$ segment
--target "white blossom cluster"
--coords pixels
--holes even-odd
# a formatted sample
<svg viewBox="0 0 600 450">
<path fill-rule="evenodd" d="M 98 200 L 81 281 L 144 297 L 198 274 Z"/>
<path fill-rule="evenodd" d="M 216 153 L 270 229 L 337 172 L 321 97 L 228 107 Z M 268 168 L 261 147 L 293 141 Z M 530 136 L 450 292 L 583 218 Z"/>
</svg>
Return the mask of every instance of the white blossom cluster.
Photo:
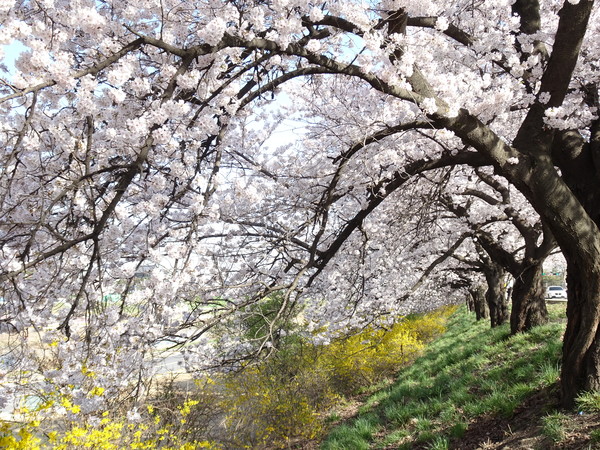
<svg viewBox="0 0 600 450">
<path fill-rule="evenodd" d="M 384 325 L 402 315 L 457 301 L 462 294 L 449 286 L 460 264 L 450 258 L 436 262 L 464 234 L 483 227 L 510 251 L 518 253 L 522 242 L 509 219 L 515 210 L 530 227 L 538 226 L 538 215 L 513 188 L 508 201 L 482 181 L 487 175 L 508 191 L 508 181 L 494 175 L 490 160 L 465 163 L 482 168 L 483 179 L 472 170 L 456 168 L 451 158 L 474 158 L 473 140 L 461 139 L 451 124 L 468 114 L 497 138 L 497 168 L 516 171 L 528 161 L 515 149 L 507 151 L 531 105 L 541 105 L 548 130 L 578 130 L 585 136 L 599 112 L 590 102 L 590 87 L 600 84 L 600 13 L 595 5 L 571 85 L 560 106 L 541 86 L 563 1 L 541 1 L 541 27 L 526 35 L 509 0 L 495 2 L 383 0 L 379 2 L 286 0 L 234 2 L 44 0 L 0 2 L 0 41 L 5 51 L 23 47 L 13 66 L 0 72 L 0 333 L 10 337 L 0 352 L 19 356 L 2 368 L 7 395 L 17 396 L 19 374 L 29 371 L 36 386 L 68 395 L 92 417 L 110 400 L 145 394 L 143 382 L 159 372 L 157 347 L 182 344 L 186 367 L 193 371 L 214 368 L 225 362 L 236 363 L 277 343 L 275 330 L 260 343 L 244 340 L 241 314 L 249 305 L 276 292 L 286 292 L 280 316 L 302 309 L 307 334 L 323 344 L 338 334 L 372 324 Z M 467 217 L 458 218 L 442 206 L 450 203 L 470 209 Z M 39 342 L 11 339 L 16 335 L 39 335 Z M 103 388 L 108 395 L 89 395 L 94 386 Z M 466 242 L 460 251 L 473 254 L 473 245 Z"/>
</svg>

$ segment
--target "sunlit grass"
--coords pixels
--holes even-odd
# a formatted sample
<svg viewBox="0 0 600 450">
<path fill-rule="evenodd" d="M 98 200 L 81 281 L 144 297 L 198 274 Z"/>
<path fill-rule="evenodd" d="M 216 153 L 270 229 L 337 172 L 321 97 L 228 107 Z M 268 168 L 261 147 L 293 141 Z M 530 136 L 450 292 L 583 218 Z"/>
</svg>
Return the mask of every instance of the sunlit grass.
<svg viewBox="0 0 600 450">
<path fill-rule="evenodd" d="M 553 386 L 557 383 L 560 369 L 561 339 L 564 328 L 564 306 L 550 307 L 550 315 L 556 322 L 536 328 L 530 332 L 510 336 L 508 325 L 491 329 L 486 321 L 478 322 L 464 310 L 460 310 L 449 320 L 447 332 L 431 344 L 423 356 L 410 366 L 399 372 L 395 383 L 376 392 L 366 402 L 355 419 L 333 430 L 323 445 L 324 449 L 395 448 L 410 448 L 415 444 L 434 449 L 450 448 L 452 440 L 460 439 L 467 431 L 471 420 L 487 414 L 510 418 L 525 400 L 539 390 Z M 548 434 L 553 433 L 552 427 L 556 428 L 554 436 L 559 437 L 559 429 L 548 419 Z"/>
<path fill-rule="evenodd" d="M 584 392 L 577 396 L 576 400 L 576 404 L 579 410 L 584 412 L 591 413 L 596 413 L 600 412 L 600 392 L 596 391 L 592 391 L 588 392 Z"/>
</svg>

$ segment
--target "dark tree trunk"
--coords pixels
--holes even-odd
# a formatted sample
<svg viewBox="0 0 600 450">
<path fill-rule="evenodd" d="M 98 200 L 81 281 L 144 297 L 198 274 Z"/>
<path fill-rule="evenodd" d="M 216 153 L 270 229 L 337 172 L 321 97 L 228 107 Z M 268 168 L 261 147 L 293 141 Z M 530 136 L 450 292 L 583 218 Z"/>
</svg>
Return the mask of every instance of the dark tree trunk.
<svg viewBox="0 0 600 450">
<path fill-rule="evenodd" d="M 567 314 L 568 320 L 563 343 L 563 362 L 561 374 L 561 394 L 563 405 L 568 408 L 572 408 L 577 394 L 582 391 L 595 390 L 600 390 L 600 260 L 589 260 L 587 264 L 579 264 L 566 255 L 568 265 L 567 280 L 568 293 Z"/>
<path fill-rule="evenodd" d="M 568 321 L 563 343 L 563 361 L 561 375 L 561 394 L 563 406 L 569 408 L 573 407 L 577 393 L 586 390 L 600 390 L 600 384 L 600 237 L 600 190 L 597 185 L 600 181 L 600 118 L 592 123 L 589 143 L 586 144 L 582 138 L 572 132 L 564 132 L 557 136 L 554 142 L 553 157 L 563 172 L 564 180 L 583 206 L 594 224 L 588 224 L 586 237 L 595 237 L 594 241 L 585 249 L 582 238 L 575 244 L 560 246 L 567 261 L 567 282 L 568 292 L 567 315 Z M 588 101 L 590 106 L 600 106 L 596 85 L 592 86 L 594 93 Z M 570 232 L 565 234 L 566 239 L 570 236 Z"/>
<path fill-rule="evenodd" d="M 596 121 L 590 129 L 589 144 L 577 131 L 571 130 L 562 134 L 556 130 L 551 130 L 545 122 L 545 113 L 548 108 L 561 106 L 567 94 L 594 4 L 590 2 L 565 2 L 559 13 L 559 21 L 551 54 L 540 82 L 539 92 L 550 92 L 550 100 L 543 103 L 536 101 L 531 105 L 523 122 L 512 142 L 512 148 L 465 111 L 454 118 L 437 119 L 440 124 L 449 128 L 466 143 L 493 160 L 496 169 L 520 190 L 549 226 L 567 261 L 568 277 L 568 322 L 564 340 L 561 382 L 562 402 L 565 407 L 573 406 L 577 392 L 600 387 L 600 239 L 598 198 L 600 198 L 598 184 L 594 182 L 600 173 L 600 122 Z M 516 165 L 507 164 L 507 158 L 514 155 L 520 159 Z M 575 169 L 579 162 L 588 171 L 597 172 L 591 175 Z M 560 168 L 564 178 L 557 173 L 556 166 Z M 522 8 L 520 1 L 516 8 Z M 517 156 L 513 149 L 519 150 Z"/>
<path fill-rule="evenodd" d="M 475 306 L 474 297 L 469 290 L 465 298 L 466 304 L 470 313 L 475 311 Z"/>
<path fill-rule="evenodd" d="M 486 300 L 485 292 L 485 288 L 480 284 L 469 288 L 469 293 L 473 306 L 473 310 L 476 316 L 476 320 L 487 319 L 489 315 L 488 306 Z"/>
<path fill-rule="evenodd" d="M 538 261 L 533 264 L 523 264 L 526 268 L 515 279 L 512 294 L 512 307 L 510 321 L 512 334 L 528 331 L 533 327 L 545 324 L 548 320 L 548 312 L 546 306 L 544 289 L 542 279 L 542 262 Z"/>
<path fill-rule="evenodd" d="M 494 327 L 499 326 L 507 322 L 509 317 L 508 310 L 508 301 L 505 295 L 504 280 L 506 272 L 499 264 L 492 263 L 484 269 L 486 279 L 488 286 L 486 294 L 486 299 L 489 309 L 491 326 Z"/>
</svg>

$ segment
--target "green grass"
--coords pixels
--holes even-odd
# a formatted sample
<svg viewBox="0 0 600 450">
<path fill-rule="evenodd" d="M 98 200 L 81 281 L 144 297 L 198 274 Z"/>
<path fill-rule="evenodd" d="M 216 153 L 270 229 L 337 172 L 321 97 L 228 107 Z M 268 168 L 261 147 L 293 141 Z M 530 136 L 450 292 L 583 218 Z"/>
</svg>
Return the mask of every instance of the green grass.
<svg viewBox="0 0 600 450">
<path fill-rule="evenodd" d="M 556 443 L 562 441 L 566 435 L 565 424 L 569 418 L 561 413 L 552 413 L 542 418 L 542 433 L 548 438 L 552 441 Z"/>
<path fill-rule="evenodd" d="M 509 419 L 522 402 L 541 389 L 556 385 L 560 371 L 561 337 L 564 327 L 564 305 L 550 305 L 550 314 L 554 322 L 511 337 L 507 325 L 491 329 L 487 321 L 478 322 L 462 308 L 449 321 L 447 332 L 428 346 L 427 351 L 411 365 L 398 373 L 397 381 L 373 393 L 366 401 L 355 418 L 332 430 L 322 445 L 323 449 L 342 449 L 346 450 L 390 447 L 408 449 L 415 446 L 441 450 L 449 448 L 453 439 L 458 440 L 467 432 L 470 422 L 479 416 L 488 414 Z M 560 420 L 553 415 L 544 418 L 543 433 L 557 443 L 561 436 Z M 594 399 L 589 396 L 579 402 L 588 409 L 600 407 L 600 398 Z"/>
<path fill-rule="evenodd" d="M 575 400 L 578 410 L 589 413 L 596 413 L 600 412 L 600 392 L 583 392 L 579 394 Z"/>
</svg>

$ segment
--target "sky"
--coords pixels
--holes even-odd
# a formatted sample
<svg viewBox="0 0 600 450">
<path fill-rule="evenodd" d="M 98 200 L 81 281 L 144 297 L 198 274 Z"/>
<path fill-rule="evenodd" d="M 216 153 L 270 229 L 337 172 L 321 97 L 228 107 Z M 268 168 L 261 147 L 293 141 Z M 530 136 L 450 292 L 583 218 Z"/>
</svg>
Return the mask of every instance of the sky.
<svg viewBox="0 0 600 450">
<path fill-rule="evenodd" d="M 6 67 L 9 79 L 15 69 L 15 62 L 17 58 L 26 48 L 23 44 L 18 41 L 15 41 L 11 44 L 1 46 L 3 55 L 2 56 L 2 64 Z"/>
</svg>

